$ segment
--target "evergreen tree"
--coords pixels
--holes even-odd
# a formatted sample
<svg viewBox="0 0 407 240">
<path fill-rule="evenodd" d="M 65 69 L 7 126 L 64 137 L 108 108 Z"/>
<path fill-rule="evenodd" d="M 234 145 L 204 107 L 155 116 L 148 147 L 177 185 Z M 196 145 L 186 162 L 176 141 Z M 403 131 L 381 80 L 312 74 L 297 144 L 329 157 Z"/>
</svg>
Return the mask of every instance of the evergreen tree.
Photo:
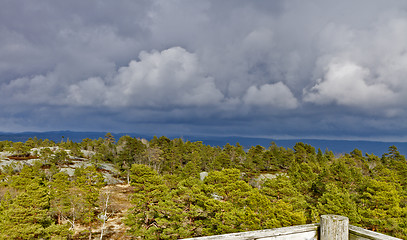
<svg viewBox="0 0 407 240">
<path fill-rule="evenodd" d="M 93 166 L 88 166 L 88 167 L 76 169 L 75 172 L 75 187 L 79 190 L 81 198 L 83 205 L 83 213 L 81 217 L 81 221 L 88 226 L 89 236 L 90 240 L 92 236 L 92 223 L 96 220 L 95 211 L 98 206 L 98 201 L 100 192 L 100 188 L 105 184 L 104 179 L 101 173 L 97 172 L 97 169 Z"/>
<path fill-rule="evenodd" d="M 49 181 L 50 195 L 50 211 L 56 214 L 57 218 L 57 223 L 58 225 L 62 224 L 62 220 L 68 218 L 71 207 L 71 200 L 72 196 L 70 193 L 71 186 L 72 184 L 67 174 L 62 172 L 57 172 L 59 173 L 54 174 L 50 183 Z"/>
</svg>

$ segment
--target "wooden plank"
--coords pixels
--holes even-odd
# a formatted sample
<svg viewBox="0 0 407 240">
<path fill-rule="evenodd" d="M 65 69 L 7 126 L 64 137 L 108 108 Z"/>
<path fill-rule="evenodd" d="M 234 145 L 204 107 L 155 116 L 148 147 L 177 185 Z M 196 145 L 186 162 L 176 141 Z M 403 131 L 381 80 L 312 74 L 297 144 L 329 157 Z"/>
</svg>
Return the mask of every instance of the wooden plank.
<svg viewBox="0 0 407 240">
<path fill-rule="evenodd" d="M 349 240 L 400 240 L 402 239 L 398 238 L 393 237 L 383 234 L 368 230 L 358 227 L 350 225 L 349 228 L 349 234 L 350 232 Z"/>
<path fill-rule="evenodd" d="M 256 239 L 263 240 L 286 240 L 290 239 L 297 240 L 317 240 L 318 228 L 319 224 L 306 224 L 308 225 L 303 225 L 287 227 L 271 229 L 255 231 L 228 234 L 211 236 L 192 238 L 184 239 L 187 240 L 247 240 L 252 240 Z"/>
<path fill-rule="evenodd" d="M 275 236 L 262 238 L 256 238 L 254 239 L 261 240 L 318 240 L 318 232 L 316 231 L 311 231 L 313 232 L 294 233 L 293 233 L 286 235 Z"/>
<path fill-rule="evenodd" d="M 319 224 L 310 224 L 306 225 L 303 225 L 279 228 L 255 231 L 235 233 L 220 235 L 201 237 L 184 239 L 187 240 L 254 240 L 319 240 L 323 240 L 319 236 L 320 229 Z M 358 227 L 352 225 L 348 225 L 348 236 L 347 240 L 402 240 L 401 239 L 393 237 L 383 234 L 371 231 Z M 321 225 L 322 223 L 322 216 L 321 218 Z M 336 238 L 332 238 L 331 240 Z"/>
</svg>

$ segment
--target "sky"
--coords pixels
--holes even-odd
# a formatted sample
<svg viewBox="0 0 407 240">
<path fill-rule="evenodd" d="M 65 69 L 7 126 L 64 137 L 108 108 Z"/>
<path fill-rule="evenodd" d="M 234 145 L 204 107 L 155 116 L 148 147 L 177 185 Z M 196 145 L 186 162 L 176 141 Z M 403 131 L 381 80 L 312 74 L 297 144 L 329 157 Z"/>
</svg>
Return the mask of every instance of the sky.
<svg viewBox="0 0 407 240">
<path fill-rule="evenodd" d="M 277 138 L 300 138 L 401 141 L 407 141 L 407 0 L 381 0 L 336 1 L 330 0 L 221 0 L 114 0 L 46 0 L 40 1 L 0 0 L 0 131 L 9 132 L 61 130 L 127 132 L 160 135 L 190 135 L 243 136 Z"/>
</svg>

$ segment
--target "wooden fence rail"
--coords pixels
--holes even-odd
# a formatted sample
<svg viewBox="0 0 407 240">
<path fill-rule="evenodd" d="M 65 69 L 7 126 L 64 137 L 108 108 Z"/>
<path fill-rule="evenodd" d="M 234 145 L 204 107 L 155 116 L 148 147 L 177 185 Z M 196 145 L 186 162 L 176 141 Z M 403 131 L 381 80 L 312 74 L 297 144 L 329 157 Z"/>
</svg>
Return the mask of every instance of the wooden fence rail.
<svg viewBox="0 0 407 240">
<path fill-rule="evenodd" d="M 203 237 L 191 238 L 185 240 L 255 240 L 263 240 L 400 240 L 400 239 L 354 226 L 350 225 L 347 217 L 336 215 L 321 215 L 321 223 L 303 225 L 279 228 L 255 231 L 219 235 Z"/>
</svg>

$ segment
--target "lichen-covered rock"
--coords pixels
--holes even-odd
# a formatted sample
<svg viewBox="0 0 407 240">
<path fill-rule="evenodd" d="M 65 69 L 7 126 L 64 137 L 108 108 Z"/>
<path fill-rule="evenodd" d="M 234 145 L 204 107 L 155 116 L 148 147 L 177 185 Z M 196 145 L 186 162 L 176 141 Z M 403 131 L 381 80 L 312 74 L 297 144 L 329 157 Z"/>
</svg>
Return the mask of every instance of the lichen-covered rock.
<svg viewBox="0 0 407 240">
<path fill-rule="evenodd" d="M 255 187 L 259 188 L 263 182 L 264 183 L 267 179 L 274 179 L 278 177 L 280 175 L 284 175 L 284 173 L 277 173 L 275 174 L 260 174 L 257 178 L 253 178 L 249 183 L 251 185 L 254 187 Z"/>
<path fill-rule="evenodd" d="M 201 172 L 200 175 L 200 180 L 202 181 L 208 176 L 208 172 Z"/>
</svg>

